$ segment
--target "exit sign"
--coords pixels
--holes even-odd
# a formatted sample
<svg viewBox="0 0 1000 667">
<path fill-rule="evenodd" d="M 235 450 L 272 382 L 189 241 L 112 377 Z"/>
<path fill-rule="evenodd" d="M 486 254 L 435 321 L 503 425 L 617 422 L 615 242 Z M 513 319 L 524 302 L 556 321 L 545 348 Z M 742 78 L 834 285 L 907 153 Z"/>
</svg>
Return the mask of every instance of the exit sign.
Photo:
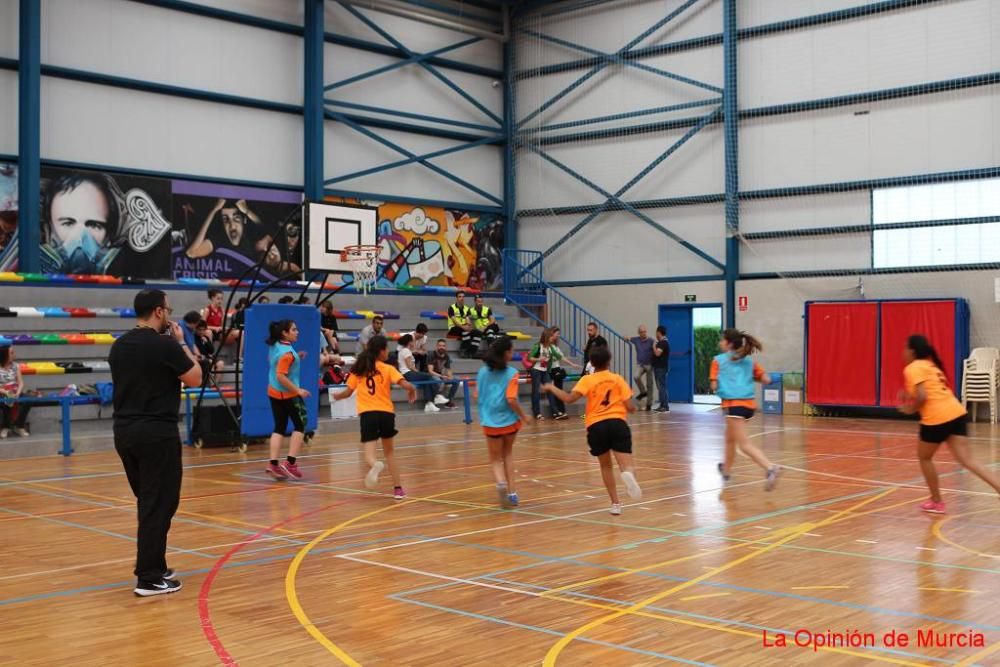
<svg viewBox="0 0 1000 667">
<path fill-rule="evenodd" d="M 684 301 L 687 302 L 696 302 L 696 295 L 690 294 L 684 296 Z"/>
</svg>

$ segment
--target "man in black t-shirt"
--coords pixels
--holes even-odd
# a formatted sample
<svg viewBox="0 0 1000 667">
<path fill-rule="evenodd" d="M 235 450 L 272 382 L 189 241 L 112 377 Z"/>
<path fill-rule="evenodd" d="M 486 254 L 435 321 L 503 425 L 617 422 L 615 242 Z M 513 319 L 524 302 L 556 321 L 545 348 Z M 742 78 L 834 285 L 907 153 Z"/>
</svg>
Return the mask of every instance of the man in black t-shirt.
<svg viewBox="0 0 1000 667">
<path fill-rule="evenodd" d="M 134 573 L 138 581 L 133 593 L 144 597 L 175 592 L 182 587 L 166 564 L 167 535 L 172 518 L 179 504 L 182 470 L 178 420 L 181 384 L 191 387 L 202 385 L 202 369 L 184 342 L 184 335 L 179 325 L 169 319 L 171 312 L 165 293 L 159 290 L 142 290 L 133 300 L 138 325 L 117 339 L 110 349 L 109 360 L 113 382 L 114 442 L 138 505 L 137 555 Z"/>
<path fill-rule="evenodd" d="M 590 355 L 593 349 L 597 347 L 607 347 L 608 343 L 606 339 L 598 334 L 598 325 L 594 322 L 589 322 L 586 328 L 588 336 L 584 351 L 584 365 L 585 373 L 589 373 L 593 371 L 587 369 L 590 362 Z"/>
<path fill-rule="evenodd" d="M 653 349 L 652 370 L 657 387 L 659 402 L 658 412 L 669 412 L 669 400 L 667 386 L 667 375 L 669 371 L 669 364 L 670 346 L 666 336 L 666 329 L 662 325 L 657 327 L 655 334 L 656 342 Z"/>
</svg>

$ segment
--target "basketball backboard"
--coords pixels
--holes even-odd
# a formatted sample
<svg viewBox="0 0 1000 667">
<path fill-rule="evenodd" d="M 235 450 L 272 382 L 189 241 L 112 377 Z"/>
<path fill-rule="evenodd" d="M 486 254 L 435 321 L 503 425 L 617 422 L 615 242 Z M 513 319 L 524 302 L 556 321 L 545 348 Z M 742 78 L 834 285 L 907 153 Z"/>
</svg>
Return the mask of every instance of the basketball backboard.
<svg viewBox="0 0 1000 667">
<path fill-rule="evenodd" d="M 350 263 L 341 260 L 341 251 L 348 245 L 376 245 L 377 208 L 352 204 L 313 202 L 308 202 L 305 208 L 305 267 L 307 272 L 351 273 Z"/>
</svg>

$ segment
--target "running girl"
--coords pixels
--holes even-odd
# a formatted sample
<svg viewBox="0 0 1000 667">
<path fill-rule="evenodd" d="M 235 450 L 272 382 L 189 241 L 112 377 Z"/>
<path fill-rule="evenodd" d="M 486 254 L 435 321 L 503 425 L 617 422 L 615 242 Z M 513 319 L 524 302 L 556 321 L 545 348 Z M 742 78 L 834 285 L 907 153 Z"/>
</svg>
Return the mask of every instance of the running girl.
<svg viewBox="0 0 1000 667">
<path fill-rule="evenodd" d="M 920 413 L 918 452 L 921 470 L 931 494 L 931 498 L 920 505 L 920 509 L 926 512 L 938 514 L 945 514 L 945 506 L 940 493 L 939 481 L 933 458 L 939 446 L 945 442 L 960 465 L 973 473 L 1000 493 L 1000 483 L 980 464 L 971 457 L 966 441 L 967 412 L 948 386 L 942 363 L 936 351 L 924 336 L 914 334 L 908 338 L 903 354 L 907 365 L 904 370 L 904 389 L 901 396 L 902 403 L 899 409 L 906 414 Z"/>
<path fill-rule="evenodd" d="M 396 383 L 407 391 L 410 404 L 416 401 L 416 388 L 405 380 L 396 368 L 385 363 L 388 358 L 388 342 L 384 336 L 376 335 L 369 340 L 364 350 L 359 354 L 347 380 L 347 387 L 333 396 L 336 401 L 346 399 L 357 391 L 357 403 L 360 420 L 361 439 L 364 449 L 364 457 L 369 469 L 364 481 L 365 486 L 370 489 L 375 488 L 385 464 L 377 459 L 376 444 L 381 439 L 384 456 L 394 483 L 394 498 L 399 501 L 405 498 L 398 467 L 394 455 L 394 437 L 398 432 L 395 427 L 395 414 L 391 394 L 391 386 Z"/>
<path fill-rule="evenodd" d="M 590 453 L 599 459 L 603 481 L 612 503 L 610 510 L 611 515 L 620 515 L 622 511 L 611 459 L 612 453 L 618 465 L 629 496 L 632 500 L 641 498 L 641 489 L 635 477 L 632 450 L 631 431 L 626 420 L 627 414 L 636 411 L 630 386 L 621 376 L 608 370 L 611 358 L 610 352 L 605 345 L 591 349 L 589 360 L 594 368 L 594 373 L 581 377 L 570 394 L 549 383 L 542 388 L 567 404 L 571 404 L 586 396 L 585 422 Z"/>
<path fill-rule="evenodd" d="M 486 352 L 483 365 L 478 372 L 476 383 L 477 404 L 480 422 L 487 440 L 490 461 L 500 504 L 506 507 L 518 507 L 519 500 L 515 485 L 515 474 L 512 447 L 523 422 L 531 425 L 535 421 L 524 413 L 518 402 L 518 371 L 509 365 L 513 356 L 512 341 L 505 336 L 496 340 Z"/>
<path fill-rule="evenodd" d="M 710 371 L 711 389 L 722 398 L 722 407 L 726 414 L 725 451 L 725 461 L 718 464 L 718 470 L 724 481 L 728 481 L 737 448 L 766 471 L 765 491 L 773 490 L 781 470 L 779 466 L 772 463 L 761 450 L 750 442 L 746 434 L 745 423 L 754 416 L 756 408 L 754 382 L 769 383 L 770 379 L 764 370 L 750 357 L 753 353 L 762 351 L 762 344 L 750 334 L 734 329 L 728 329 L 723 332 L 719 346 L 722 352 L 713 359 Z"/>
<path fill-rule="evenodd" d="M 274 426 L 270 439 L 270 460 L 267 472 L 278 481 L 291 477 L 300 480 L 303 476 L 295 462 L 303 444 L 306 419 L 306 407 L 303 399 L 311 396 L 308 391 L 300 387 L 300 375 L 301 359 L 305 357 L 305 352 L 296 352 L 293 345 L 298 339 L 299 331 L 293 320 L 281 320 L 269 323 L 269 337 L 266 342 L 269 347 L 269 377 L 268 394 L 274 421 Z M 292 425 L 288 457 L 279 466 L 278 457 L 289 420 Z"/>
</svg>

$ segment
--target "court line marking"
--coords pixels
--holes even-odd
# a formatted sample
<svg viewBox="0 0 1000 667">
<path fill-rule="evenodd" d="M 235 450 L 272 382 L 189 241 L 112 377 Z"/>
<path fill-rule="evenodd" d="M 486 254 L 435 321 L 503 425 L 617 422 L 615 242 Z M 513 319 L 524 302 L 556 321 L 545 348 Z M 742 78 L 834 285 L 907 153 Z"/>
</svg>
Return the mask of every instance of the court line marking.
<svg viewBox="0 0 1000 667">
<path fill-rule="evenodd" d="M 704 594 L 684 597 L 679 599 L 682 601 L 692 601 L 702 599 L 712 598 L 732 595 L 729 593 L 724 593 L 718 593 Z"/>
<path fill-rule="evenodd" d="M 790 590 L 825 590 L 844 589 L 848 589 L 852 587 L 845 585 L 818 585 L 816 586 L 806 586 L 790 587 Z"/>
<path fill-rule="evenodd" d="M 901 488 L 909 488 L 926 490 L 926 485 L 903 482 L 903 483 L 881 480 L 874 480 L 865 478 L 835 474 L 806 469 L 784 464 L 781 464 L 783 468 L 796 471 L 808 475 L 815 475 L 843 479 L 860 482 L 864 482 L 880 486 L 891 486 Z M 995 492 L 986 492 L 962 489 L 958 489 L 941 487 L 941 491 L 947 491 L 953 493 L 962 493 L 971 495 L 998 496 Z M 962 469 L 942 474 L 942 475 L 958 474 Z"/>
<path fill-rule="evenodd" d="M 432 603 L 405 598 L 395 595 L 391 595 L 387 598 L 397 601 L 479 620 L 524 629 L 555 636 L 562 636 L 560 632 L 552 629 L 529 625 L 493 616 L 489 616 L 474 612 L 446 607 Z M 615 644 L 594 639 L 584 638 L 580 640 L 588 643 L 669 660 L 686 664 L 696 665 L 700 667 L 715 667 L 707 663 L 694 661 L 678 657 L 637 648 L 625 645 Z"/>
<path fill-rule="evenodd" d="M 650 606 L 649 611 L 672 615 L 671 619 L 681 623 L 685 621 L 673 617 L 679 616 L 722 624 L 710 628 L 728 632 L 733 628 L 749 628 L 754 630 L 793 635 L 795 631 L 784 628 L 774 628 L 729 618 L 721 618 L 684 610 L 666 607 Z M 872 651 L 922 659 L 953 665 L 957 661 L 930 656 L 925 656 L 900 650 L 876 646 L 870 647 Z M 576 592 L 569 594 L 580 598 L 621 606 L 628 605 L 627 601 Z M 512 585 L 522 585 L 542 591 L 547 590 L 543 587 L 531 584 L 490 578 L 495 581 Z M 406 602 L 409 598 L 401 597 L 406 594 L 398 594 L 400 598 Z M 562 602 L 566 598 L 557 598 Z M 579 640 L 586 639 L 582 636 Z M 689 598 L 679 598 L 683 600 Z"/>
<path fill-rule="evenodd" d="M 982 593 L 982 591 L 966 589 L 950 588 L 924 587 L 920 587 L 917 589 L 922 591 L 945 592 L 953 592 L 958 593 L 977 594 Z"/>
<path fill-rule="evenodd" d="M 896 489 L 889 489 L 864 500 L 837 514 L 815 524 L 807 523 L 777 541 L 751 553 L 746 554 L 695 578 L 640 601 L 623 610 L 619 610 L 583 625 L 560 639 L 549 651 L 543 660 L 543 667 L 554 667 L 560 653 L 573 639 L 610 621 L 632 612 L 641 610 L 645 607 L 669 596 L 771 551 L 783 544 L 793 540 L 812 529 L 831 524 L 842 515 L 853 515 L 853 511 L 893 493 Z"/>
<path fill-rule="evenodd" d="M 677 622 L 682 624 L 747 636 L 759 639 L 760 634 L 725 626 L 693 621 L 660 613 L 654 613 L 633 608 L 622 609 L 621 605 L 604 604 L 563 597 L 549 597 L 546 591 L 533 591 L 452 576 L 344 555 L 335 555 L 336 558 L 435 579 L 523 595 L 598 609 L 615 611 L 611 616 L 631 615 L 647 618 Z M 914 667 L 924 667 L 923 663 L 917 663 L 835 647 L 818 647 L 820 650 L 857 656 L 871 660 L 875 660 Z M 561 636 L 560 642 L 573 634 L 572 632 Z M 748 556 L 758 555 L 755 553 Z"/>
<path fill-rule="evenodd" d="M 988 509 L 979 510 L 948 516 L 932 524 L 932 534 L 938 539 L 946 544 L 977 556 L 996 559 L 1000 559 L 1000 554 L 992 554 L 978 551 L 947 538 L 943 533 L 943 525 L 956 518 L 987 512 L 997 511 L 997 508 L 986 508 Z"/>
</svg>

